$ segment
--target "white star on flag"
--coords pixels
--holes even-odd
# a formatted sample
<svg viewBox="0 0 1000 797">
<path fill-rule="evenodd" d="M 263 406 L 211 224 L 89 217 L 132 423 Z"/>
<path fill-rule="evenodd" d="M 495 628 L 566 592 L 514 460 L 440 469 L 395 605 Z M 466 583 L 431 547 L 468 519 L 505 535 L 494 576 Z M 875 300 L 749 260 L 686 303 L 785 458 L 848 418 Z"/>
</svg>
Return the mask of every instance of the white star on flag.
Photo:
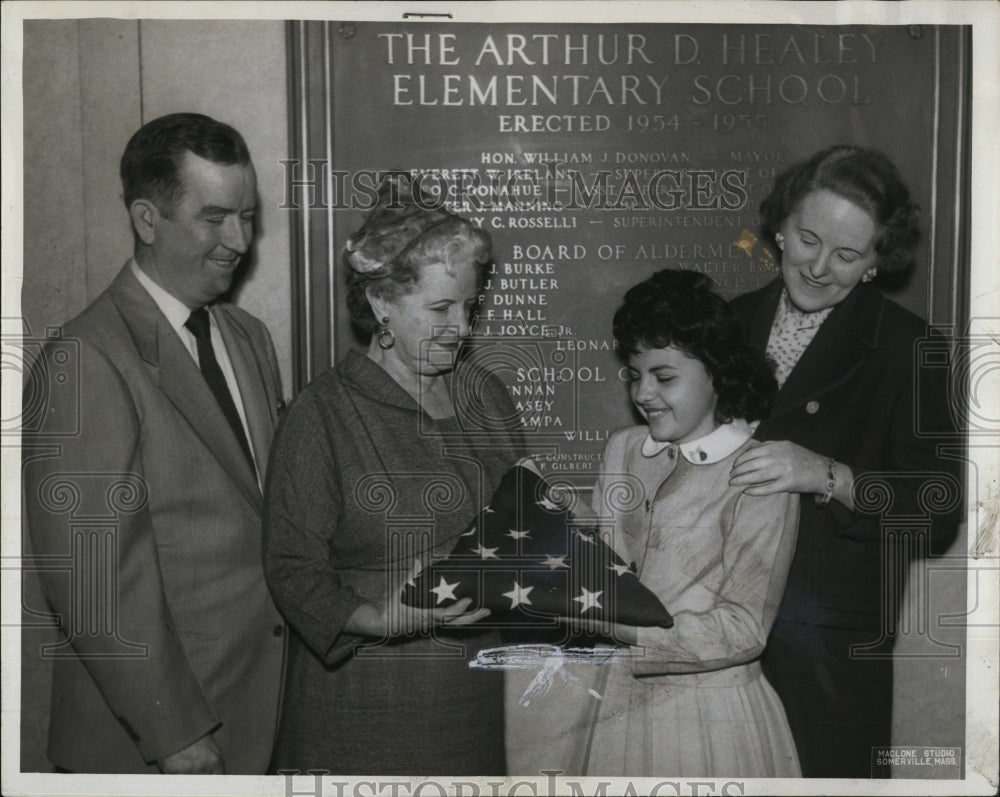
<svg viewBox="0 0 1000 797">
<path fill-rule="evenodd" d="M 495 552 L 498 550 L 498 547 L 490 548 L 486 548 L 480 543 L 472 552 L 479 555 L 483 560 L 490 559 L 499 559 Z"/>
<path fill-rule="evenodd" d="M 598 600 L 603 593 L 603 591 L 592 592 L 581 586 L 582 592 L 581 596 L 574 598 L 573 600 L 582 604 L 581 615 L 592 608 L 602 609 L 603 607 Z"/>
<path fill-rule="evenodd" d="M 531 605 L 531 601 L 528 596 L 533 589 L 533 587 L 522 588 L 515 580 L 513 590 L 501 594 L 505 597 L 511 598 L 511 610 L 520 605 Z"/>
<path fill-rule="evenodd" d="M 576 522 L 565 505 L 570 496 L 527 466 L 516 466 L 505 473 L 492 499 L 492 509 L 485 509 L 452 534 L 464 534 L 463 539 L 451 538 L 452 551 L 439 562 L 413 548 L 403 554 L 398 579 L 413 579 L 401 592 L 405 606 L 443 609 L 477 595 L 481 604 L 503 622 L 512 617 L 520 625 L 544 624 L 557 617 L 591 621 L 599 619 L 635 626 L 670 628 L 674 621 L 660 600 L 636 575 L 636 564 L 621 558 L 610 543 L 610 527 L 583 513 Z M 422 572 L 405 564 L 418 556 L 422 559 Z"/>
<path fill-rule="evenodd" d="M 438 586 L 429 590 L 436 595 L 436 605 L 440 604 L 448 599 L 458 600 L 454 592 L 455 588 L 459 586 L 460 582 L 450 583 L 446 582 L 445 578 L 441 576 Z"/>
</svg>

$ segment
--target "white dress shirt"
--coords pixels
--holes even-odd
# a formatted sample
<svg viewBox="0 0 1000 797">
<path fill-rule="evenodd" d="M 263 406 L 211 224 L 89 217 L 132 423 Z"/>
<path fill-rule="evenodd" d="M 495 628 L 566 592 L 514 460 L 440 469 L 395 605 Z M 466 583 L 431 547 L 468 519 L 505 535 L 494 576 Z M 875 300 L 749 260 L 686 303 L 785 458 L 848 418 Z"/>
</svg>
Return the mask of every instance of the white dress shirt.
<svg viewBox="0 0 1000 797">
<path fill-rule="evenodd" d="M 199 368 L 200 364 L 197 349 L 197 341 L 194 335 L 185 325 L 192 312 L 185 304 L 169 293 L 138 267 L 135 260 L 131 259 L 129 264 L 134 274 L 164 315 Z M 211 344 L 240 418 L 242 426 L 256 466 L 257 462 L 239 388 L 229 355 L 214 315 L 213 309 L 209 306 L 210 330 Z M 259 469 L 257 475 L 259 480 Z"/>
</svg>

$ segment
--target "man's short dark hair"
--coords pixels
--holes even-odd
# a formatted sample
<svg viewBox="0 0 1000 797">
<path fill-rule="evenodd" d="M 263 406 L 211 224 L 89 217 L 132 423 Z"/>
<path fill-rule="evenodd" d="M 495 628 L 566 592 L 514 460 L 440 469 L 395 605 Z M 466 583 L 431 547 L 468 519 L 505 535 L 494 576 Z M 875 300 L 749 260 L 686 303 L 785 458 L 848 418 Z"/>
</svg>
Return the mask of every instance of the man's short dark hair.
<svg viewBox="0 0 1000 797">
<path fill-rule="evenodd" d="M 202 158 L 221 165 L 250 165 L 250 155 L 244 139 L 234 128 L 202 114 L 190 113 L 176 113 L 157 118 L 142 126 L 129 140 L 120 163 L 120 174 L 125 205 L 128 209 L 136 199 L 150 199 L 165 216 L 170 216 L 184 190 L 178 173 L 183 154 L 189 151 Z"/>
</svg>

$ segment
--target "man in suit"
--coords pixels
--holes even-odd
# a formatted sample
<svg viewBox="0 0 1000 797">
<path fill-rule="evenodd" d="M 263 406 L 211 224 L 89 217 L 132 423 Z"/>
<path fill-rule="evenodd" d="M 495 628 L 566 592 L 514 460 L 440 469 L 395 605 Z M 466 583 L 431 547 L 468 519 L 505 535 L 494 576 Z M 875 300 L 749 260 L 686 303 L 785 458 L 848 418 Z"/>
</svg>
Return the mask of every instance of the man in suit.
<svg viewBox="0 0 1000 797">
<path fill-rule="evenodd" d="M 134 254 L 109 287 L 47 346 L 34 375 L 48 399 L 39 428 L 25 435 L 24 477 L 27 524 L 37 561 L 54 563 L 41 571 L 42 584 L 67 640 L 50 652 L 55 661 L 48 756 L 58 768 L 72 772 L 261 774 L 267 770 L 277 718 L 284 651 L 284 626 L 266 588 L 262 570 L 261 487 L 282 391 L 273 346 L 264 324 L 242 310 L 217 300 L 230 289 L 234 272 L 251 245 L 256 204 L 256 177 L 244 140 L 233 128 L 199 114 L 161 116 L 142 127 L 130 140 L 121 161 L 122 189 L 134 232 Z"/>
</svg>

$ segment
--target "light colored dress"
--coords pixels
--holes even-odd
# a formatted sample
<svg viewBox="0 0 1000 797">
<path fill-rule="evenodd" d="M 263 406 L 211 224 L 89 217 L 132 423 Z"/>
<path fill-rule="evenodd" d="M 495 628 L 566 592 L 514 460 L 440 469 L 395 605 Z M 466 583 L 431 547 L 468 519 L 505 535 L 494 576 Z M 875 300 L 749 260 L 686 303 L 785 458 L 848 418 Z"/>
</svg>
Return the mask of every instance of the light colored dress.
<svg viewBox="0 0 1000 797">
<path fill-rule="evenodd" d="M 637 647 L 622 647 L 611 663 L 600 665 L 568 661 L 543 689 L 529 688 L 522 673 L 508 676 L 508 768 L 511 774 L 535 774 L 546 768 L 570 775 L 796 777 L 801 773 L 782 703 L 762 675 L 759 661 L 779 604 L 795 546 L 799 499 L 787 493 L 752 497 L 727 483 L 734 459 L 756 444 L 745 421 L 724 424 L 702 439 L 679 445 L 652 442 L 645 426 L 617 432 L 608 440 L 593 507 L 614 522 L 614 546 L 626 562 L 635 562 L 642 582 L 656 593 L 676 620 L 672 629 L 640 628 Z"/>
</svg>

